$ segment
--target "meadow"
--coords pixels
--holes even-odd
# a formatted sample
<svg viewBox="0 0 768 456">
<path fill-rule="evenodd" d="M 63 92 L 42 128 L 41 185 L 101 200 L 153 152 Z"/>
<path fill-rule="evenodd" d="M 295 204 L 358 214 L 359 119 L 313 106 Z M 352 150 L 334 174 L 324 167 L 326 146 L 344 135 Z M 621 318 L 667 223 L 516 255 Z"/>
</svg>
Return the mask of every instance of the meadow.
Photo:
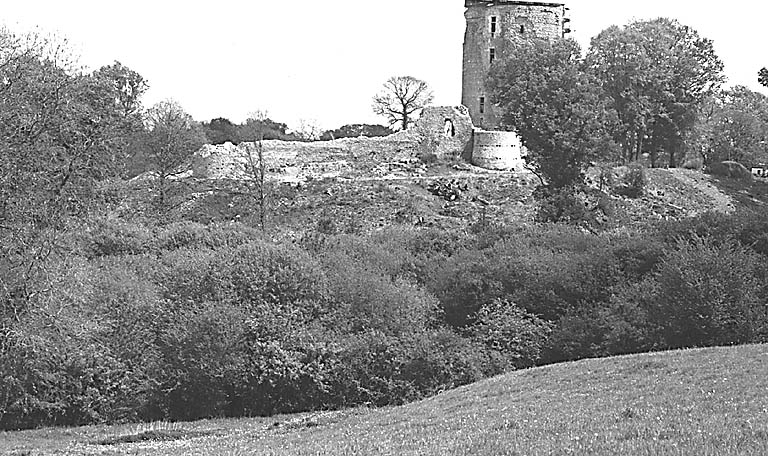
<svg viewBox="0 0 768 456">
<path fill-rule="evenodd" d="M 203 455 L 486 455 L 762 455 L 768 453 L 768 345 L 749 345 L 737 347 L 698 349 L 585 360 L 517 371 L 445 392 L 431 398 L 401 406 L 377 409 L 362 407 L 333 412 L 319 412 L 263 418 L 249 418 L 170 423 L 160 422 L 135 425 L 52 428 L 0 434 L 0 453 L 15 455 L 106 455 L 129 454 L 158 455 L 196 454 Z"/>
</svg>

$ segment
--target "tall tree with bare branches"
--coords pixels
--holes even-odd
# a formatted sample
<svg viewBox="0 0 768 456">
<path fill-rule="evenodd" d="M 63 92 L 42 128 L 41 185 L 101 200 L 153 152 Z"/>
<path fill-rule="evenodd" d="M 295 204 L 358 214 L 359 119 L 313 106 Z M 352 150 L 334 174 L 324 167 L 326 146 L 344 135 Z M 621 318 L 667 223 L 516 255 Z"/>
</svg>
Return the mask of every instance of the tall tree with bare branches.
<svg viewBox="0 0 768 456">
<path fill-rule="evenodd" d="M 373 99 L 373 111 L 378 115 L 384 116 L 393 128 L 407 129 L 418 112 L 431 103 L 433 99 L 433 94 L 427 83 L 423 81 L 410 76 L 391 77 L 386 81 L 382 90 Z"/>
</svg>

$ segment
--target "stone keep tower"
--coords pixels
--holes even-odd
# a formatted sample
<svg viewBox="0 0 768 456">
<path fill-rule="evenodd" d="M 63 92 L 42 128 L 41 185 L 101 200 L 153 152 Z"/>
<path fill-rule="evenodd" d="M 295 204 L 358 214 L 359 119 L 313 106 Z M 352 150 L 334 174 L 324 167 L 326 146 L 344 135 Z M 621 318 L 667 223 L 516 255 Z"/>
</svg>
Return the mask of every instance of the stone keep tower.
<svg viewBox="0 0 768 456">
<path fill-rule="evenodd" d="M 465 0 L 465 15 L 467 24 L 464 43 L 462 104 L 468 108 L 474 125 L 487 130 L 497 129 L 498 117 L 494 114 L 492 105 L 485 91 L 484 83 L 491 65 L 496 58 L 503 58 L 504 46 L 505 41 L 523 38 L 560 39 L 570 32 L 566 15 L 568 8 L 562 3 L 501 0 Z"/>
</svg>

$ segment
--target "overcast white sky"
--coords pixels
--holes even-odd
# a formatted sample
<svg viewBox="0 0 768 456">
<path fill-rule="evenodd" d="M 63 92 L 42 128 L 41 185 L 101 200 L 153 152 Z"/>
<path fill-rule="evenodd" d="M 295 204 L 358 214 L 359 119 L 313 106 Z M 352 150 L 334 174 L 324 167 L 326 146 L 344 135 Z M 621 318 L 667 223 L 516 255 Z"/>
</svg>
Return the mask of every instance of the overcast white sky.
<svg viewBox="0 0 768 456">
<path fill-rule="evenodd" d="M 176 99 L 198 121 L 222 116 L 241 123 L 251 111 L 266 110 L 274 120 L 296 125 L 299 119 L 315 119 L 325 128 L 335 128 L 348 123 L 383 122 L 370 111 L 370 100 L 389 76 L 410 75 L 426 80 L 434 88 L 436 104 L 454 105 L 460 103 L 462 46 L 464 30 L 463 0 L 303 0 L 281 1 L 253 0 L 123 0 L 0 0 L 0 21 L 15 30 L 28 30 L 36 26 L 66 36 L 74 45 L 82 63 L 92 70 L 117 60 L 135 70 L 148 80 L 151 87 L 144 100 L 145 106 L 166 98 Z M 701 35 L 714 40 L 716 50 L 725 63 L 730 85 L 740 84 L 768 93 L 757 84 L 757 71 L 768 63 L 765 34 L 768 4 L 757 0 L 733 0 L 726 2 L 683 0 L 640 0 L 633 2 L 610 0 L 564 0 L 571 10 L 573 36 L 586 49 L 591 38 L 610 25 L 663 16 L 675 18 L 699 31 Z"/>
</svg>

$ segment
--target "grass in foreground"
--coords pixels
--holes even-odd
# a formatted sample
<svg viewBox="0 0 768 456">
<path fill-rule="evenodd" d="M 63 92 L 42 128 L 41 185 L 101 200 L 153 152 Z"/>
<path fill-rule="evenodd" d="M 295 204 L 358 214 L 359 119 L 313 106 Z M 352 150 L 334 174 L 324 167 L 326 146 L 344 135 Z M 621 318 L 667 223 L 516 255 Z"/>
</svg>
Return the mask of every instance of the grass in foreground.
<svg viewBox="0 0 768 456">
<path fill-rule="evenodd" d="M 0 454 L 35 455 L 47 454 L 248 455 L 545 455 L 555 454 L 612 455 L 768 455 L 768 345 L 751 346 L 682 351 L 580 361 L 517 372 L 453 390 L 430 399 L 400 407 L 375 410 L 363 409 L 258 419 L 223 420 L 126 426 L 49 429 L 0 434 Z"/>
</svg>

